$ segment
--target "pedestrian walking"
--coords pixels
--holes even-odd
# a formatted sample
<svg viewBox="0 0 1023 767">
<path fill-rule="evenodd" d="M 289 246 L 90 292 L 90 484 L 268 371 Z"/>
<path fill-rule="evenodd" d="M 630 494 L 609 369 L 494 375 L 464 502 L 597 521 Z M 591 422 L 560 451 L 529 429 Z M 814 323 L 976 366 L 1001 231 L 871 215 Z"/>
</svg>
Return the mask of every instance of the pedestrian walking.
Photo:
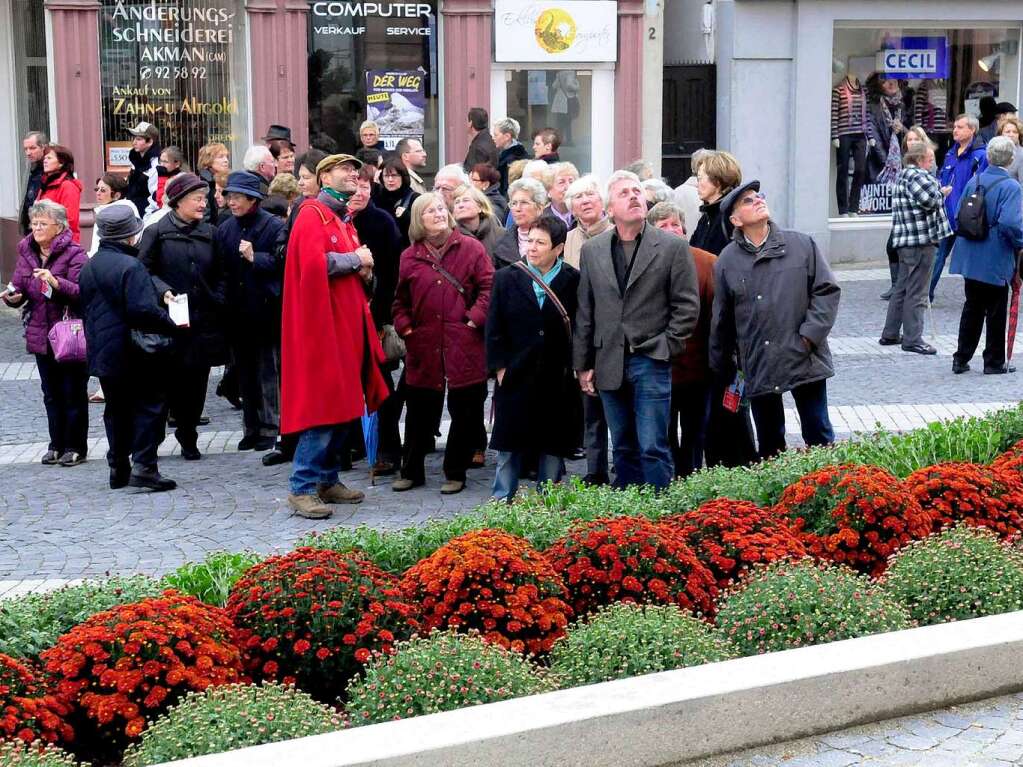
<svg viewBox="0 0 1023 767">
<path fill-rule="evenodd" d="M 495 269 L 500 269 L 524 258 L 528 241 L 528 234 L 533 225 L 541 217 L 548 202 L 548 195 L 542 184 L 534 179 L 522 178 L 512 183 L 509 188 L 509 206 L 514 225 L 507 229 L 494 247 L 493 262 Z"/>
<path fill-rule="evenodd" d="M 983 356 L 985 374 L 1003 374 L 1015 371 L 1006 362 L 1006 322 L 1009 287 L 1018 271 L 1017 253 L 1023 246 L 1023 202 L 1021 190 L 1007 172 L 1014 159 L 1013 142 L 1004 136 L 996 136 L 987 144 L 986 153 L 988 167 L 975 178 L 970 180 L 964 189 L 956 214 L 979 188 L 983 189 L 984 216 L 988 228 L 982 239 L 975 239 L 964 231 L 956 240 L 952 252 L 951 273 L 964 275 L 965 300 L 960 321 L 957 350 L 953 357 L 953 373 L 965 373 L 979 343 L 982 329 L 986 324 L 986 335 Z"/>
<path fill-rule="evenodd" d="M 3 300 L 11 307 L 22 307 L 26 350 L 35 356 L 48 422 L 49 442 L 41 463 L 48 465 L 74 466 L 86 461 L 88 428 L 88 371 L 85 361 L 57 361 L 49 337 L 50 331 L 63 319 L 79 317 L 79 275 L 88 259 L 86 253 L 73 239 L 65 209 L 51 200 L 39 200 L 29 208 L 31 233 L 18 243 L 18 256 L 10 283 L 14 290 L 3 293 Z"/>
<path fill-rule="evenodd" d="M 489 116 L 487 110 L 481 107 L 473 107 L 468 111 L 467 120 L 467 129 L 470 139 L 470 143 L 462 165 L 467 174 L 478 164 L 487 164 L 496 169 L 499 161 L 499 155 L 498 150 L 489 130 Z"/>
<path fill-rule="evenodd" d="M 966 186 L 970 180 L 987 168 L 988 163 L 984 143 L 977 134 L 979 130 L 979 123 L 976 117 L 971 114 L 961 114 L 955 120 L 952 134 L 955 144 L 946 154 L 943 166 L 938 175 L 945 201 L 946 214 L 953 233 L 940 242 L 936 251 L 929 288 L 928 299 L 933 304 L 936 289 L 947 259 L 956 241 L 956 214 Z"/>
<path fill-rule="evenodd" d="M 225 330 L 237 378 L 243 417 L 243 435 L 237 450 L 268 451 L 274 447 L 280 426 L 280 409 L 279 394 L 281 305 L 283 281 L 283 261 L 276 246 L 285 223 L 259 206 L 264 197 L 258 179 L 246 172 L 234 172 L 229 175 L 225 196 L 231 215 L 222 219 L 216 230 L 215 238 L 224 260 L 226 295 Z"/>
<path fill-rule="evenodd" d="M 666 488 L 673 476 L 673 462 L 668 441 L 671 383 L 671 359 L 682 353 L 685 340 L 695 329 L 699 311 L 698 287 L 692 258 L 685 240 L 646 224 L 646 201 L 637 175 L 617 170 L 607 184 L 608 212 L 614 222 L 614 228 L 584 243 L 581 253 L 581 272 L 574 342 L 574 364 L 583 393 L 601 397 L 611 432 L 617 488 L 646 483 L 658 489 Z"/>
<path fill-rule="evenodd" d="M 690 235 L 689 243 L 691 247 L 697 247 L 718 256 L 732 239 L 732 225 L 727 216 L 722 213 L 721 206 L 724 197 L 741 183 L 742 175 L 740 166 L 736 158 L 727 152 L 715 151 L 705 156 L 697 171 L 697 188 L 702 204 L 700 208 L 701 216 L 695 230 Z"/>
<path fill-rule="evenodd" d="M 339 479 L 341 452 L 351 425 L 367 411 L 376 412 L 387 396 L 387 388 L 376 363 L 382 356 L 360 272 L 371 270 L 374 260 L 368 248 L 360 245 L 353 225 L 347 219 L 347 201 L 357 190 L 357 179 L 361 161 L 344 153 L 326 156 L 317 166 L 317 178 L 322 190 L 315 199 L 306 199 L 299 207 L 290 236 L 285 263 L 284 299 L 282 329 L 281 430 L 284 435 L 298 434 L 287 502 L 298 516 L 314 519 L 328 518 L 333 512 L 328 504 L 361 503 L 365 494 L 345 486 Z"/>
<path fill-rule="evenodd" d="M 709 353 L 711 368 L 720 379 L 732 382 L 738 369 L 742 371 L 759 442 L 758 453 L 763 460 L 785 449 L 785 418 L 782 393 L 791 392 L 799 414 L 803 439 L 808 446 L 830 444 L 835 439 L 827 408 L 826 379 L 834 375 L 827 339 L 837 314 L 841 291 L 829 266 L 810 236 L 779 228 L 772 220 L 758 180 L 737 187 L 722 201 L 721 210 L 734 227 L 733 241 L 721 252 L 715 267 L 715 289 Z"/>
<path fill-rule="evenodd" d="M 526 259 L 521 266 L 501 270 L 495 276 L 486 327 L 487 367 L 496 377 L 494 426 L 490 445 L 498 454 L 492 497 L 499 500 L 513 501 L 526 460 L 536 457 L 538 490 L 547 482 L 559 482 L 565 471 L 565 458 L 575 453 L 581 413 L 577 384 L 572 367 L 572 326 L 578 299 L 579 273 L 561 259 L 568 229 L 560 219 L 544 216 L 530 229 Z"/>
<path fill-rule="evenodd" d="M 95 255 L 83 268 L 79 280 L 88 355 L 88 372 L 99 378 L 105 394 L 104 424 L 108 445 L 109 488 L 119 489 L 129 485 L 160 492 L 174 489 L 177 483 L 159 474 L 157 451 L 165 436 L 167 408 L 166 404 L 168 372 L 164 353 L 137 343 L 140 334 L 155 334 L 164 343 L 171 343 L 176 329 L 158 295 L 149 274 L 137 257 L 136 243 L 142 230 L 142 223 L 132 203 L 124 205 L 109 205 L 97 213 L 95 232 L 100 245 Z"/>
<path fill-rule="evenodd" d="M 204 408 L 211 365 L 225 364 L 227 352 L 223 328 L 225 301 L 224 257 L 217 244 L 212 226 L 203 220 L 208 191 L 206 184 L 194 173 L 182 173 L 174 178 L 165 189 L 166 204 L 171 211 L 154 224 L 145 228 L 139 247 L 139 259 L 149 272 L 159 295 L 168 307 L 176 300 L 187 309 L 187 327 L 181 330 L 169 363 L 168 403 L 170 415 L 176 423 L 175 435 L 185 460 L 198 460 L 202 457 L 197 445 L 199 422 Z"/>
<path fill-rule="evenodd" d="M 69 148 L 56 144 L 50 144 L 46 148 L 43 158 L 43 172 L 38 200 L 50 200 L 63 207 L 66 212 L 69 228 L 76 243 L 80 243 L 80 208 L 82 184 L 75 176 L 74 158 Z"/>
<path fill-rule="evenodd" d="M 30 233 L 30 221 L 28 213 L 29 208 L 36 202 L 42 182 L 43 168 L 43 158 L 48 141 L 46 134 L 39 131 L 32 131 L 26 134 L 22 142 L 23 152 L 28 165 L 28 176 L 22 204 L 19 213 L 19 225 L 23 236 Z"/>
<path fill-rule="evenodd" d="M 413 205 L 410 235 L 413 244 L 402 254 L 393 312 L 395 328 L 406 342 L 406 388 L 407 406 L 404 459 L 400 478 L 391 483 L 394 491 L 406 491 L 425 483 L 425 460 L 444 401 L 445 388 L 451 422 L 444 456 L 442 493 L 451 494 L 463 491 L 473 452 L 478 449 L 478 420 L 486 395 L 486 367 L 483 329 L 489 306 L 494 268 L 481 243 L 458 232 L 453 218 L 439 193 L 423 194 Z"/>
<path fill-rule="evenodd" d="M 898 276 L 890 298 L 884 327 L 879 343 L 884 346 L 899 344 L 904 351 L 927 355 L 937 354 L 937 349 L 923 341 L 928 288 L 937 244 L 952 234 L 944 209 L 944 198 L 938 181 L 933 174 L 935 159 L 933 144 L 916 144 L 905 153 L 902 168 L 895 182 L 892 195 L 893 223 L 891 242 L 898 255 Z"/>
<path fill-rule="evenodd" d="M 158 167 L 161 150 L 159 130 L 151 123 L 142 121 L 127 131 L 132 137 L 132 148 L 129 152 L 128 158 L 132 167 L 128 177 L 128 189 L 126 198 L 132 201 L 143 219 L 160 209 L 160 205 L 156 200 L 156 192 L 158 184 Z"/>
</svg>

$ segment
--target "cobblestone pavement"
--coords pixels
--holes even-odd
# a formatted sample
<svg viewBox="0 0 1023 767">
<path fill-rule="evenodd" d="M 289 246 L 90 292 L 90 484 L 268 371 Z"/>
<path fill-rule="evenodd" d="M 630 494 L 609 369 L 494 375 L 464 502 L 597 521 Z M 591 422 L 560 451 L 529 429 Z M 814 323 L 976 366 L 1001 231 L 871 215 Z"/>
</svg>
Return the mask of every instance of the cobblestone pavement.
<svg viewBox="0 0 1023 767">
<path fill-rule="evenodd" d="M 162 573 L 217 548 L 250 548 L 264 553 L 287 548 L 308 532 L 333 526 L 366 524 L 389 530 L 453 515 L 477 505 L 488 495 L 494 465 L 472 472 L 466 491 L 453 497 L 439 495 L 440 455 L 430 456 L 427 487 L 404 494 L 391 493 L 387 477 L 370 487 L 364 462 L 343 477 L 347 484 L 367 491 L 365 504 L 338 508 L 331 520 L 319 523 L 290 516 L 286 503 L 288 466 L 264 468 L 256 454 L 236 452 L 240 416 L 211 391 L 206 407 L 212 423 L 203 431 L 204 460 L 194 463 L 179 460 L 172 440 L 165 443 L 162 470 L 181 484 L 176 492 L 108 491 L 100 405 L 90 408 L 91 461 L 76 468 L 42 467 L 37 460 L 45 448 L 46 422 L 32 359 L 25 354 L 17 313 L 0 310 L 0 593 L 25 579 L 66 580 L 109 572 Z M 888 277 L 886 268 L 840 271 L 844 293 L 834 337 L 836 376 L 828 385 L 832 415 L 840 437 L 881 424 L 892 429 L 910 429 L 932 420 L 982 412 L 1019 401 L 1018 376 L 951 375 L 948 353 L 957 329 L 962 283 L 958 278 L 944 277 L 933 312 L 933 327 L 942 355 L 925 358 L 876 345 L 886 306 L 878 297 Z M 790 402 L 791 443 L 799 444 L 798 425 Z M 569 467 L 581 473 L 581 464 Z"/>
<path fill-rule="evenodd" d="M 1023 693 L 882 722 L 840 732 L 692 763 L 686 767 L 851 767 L 857 765 L 880 767 L 1004 767 L 1023 764 Z"/>
</svg>

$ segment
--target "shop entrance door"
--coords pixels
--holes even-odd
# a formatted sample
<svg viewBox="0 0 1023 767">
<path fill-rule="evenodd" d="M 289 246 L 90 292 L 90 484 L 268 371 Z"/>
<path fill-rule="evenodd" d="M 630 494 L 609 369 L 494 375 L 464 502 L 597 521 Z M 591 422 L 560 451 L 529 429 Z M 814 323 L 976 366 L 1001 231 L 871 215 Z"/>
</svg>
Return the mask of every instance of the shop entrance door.
<svg viewBox="0 0 1023 767">
<path fill-rule="evenodd" d="M 716 67 L 712 65 L 664 66 L 663 78 L 662 173 L 671 186 L 678 186 L 690 176 L 690 157 L 698 148 L 713 148 L 716 144 Z"/>
</svg>

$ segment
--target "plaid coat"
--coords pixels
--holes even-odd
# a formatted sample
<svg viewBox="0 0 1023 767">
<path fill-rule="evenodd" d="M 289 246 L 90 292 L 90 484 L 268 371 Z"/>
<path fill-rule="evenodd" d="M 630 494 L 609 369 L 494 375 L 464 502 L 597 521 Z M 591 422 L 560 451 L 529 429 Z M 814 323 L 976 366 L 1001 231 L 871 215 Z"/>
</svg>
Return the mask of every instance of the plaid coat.
<svg viewBox="0 0 1023 767">
<path fill-rule="evenodd" d="M 892 247 L 897 248 L 913 247 L 935 244 L 952 233 L 944 208 L 944 198 L 937 178 L 927 171 L 913 166 L 907 166 L 901 170 L 896 179 L 893 192 L 893 216 Z"/>
</svg>

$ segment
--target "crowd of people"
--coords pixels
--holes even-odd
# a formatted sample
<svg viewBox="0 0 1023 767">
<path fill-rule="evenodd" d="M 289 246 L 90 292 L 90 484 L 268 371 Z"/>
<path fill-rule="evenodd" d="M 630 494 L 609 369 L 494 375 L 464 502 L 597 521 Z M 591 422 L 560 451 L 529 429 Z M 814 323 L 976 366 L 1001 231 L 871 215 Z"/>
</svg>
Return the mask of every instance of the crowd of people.
<svg viewBox="0 0 1023 767">
<path fill-rule="evenodd" d="M 79 244 L 80 191 L 71 152 L 32 132 L 23 141 L 30 170 L 16 272 L 2 298 L 25 313 L 27 350 L 37 358 L 51 438 L 43 463 L 73 466 L 87 460 L 89 376 L 101 381 L 92 399 L 103 401 L 111 487 L 174 488 L 157 465 L 157 449 L 171 426 L 183 460 L 197 460 L 211 367 L 226 366 L 217 391 L 240 409 L 243 435 L 237 449 L 259 451 L 266 466 L 292 461 L 288 502 L 298 515 L 316 519 L 331 516 L 331 505 L 363 501 L 339 476 L 374 443 L 373 474 L 393 475 L 392 490 L 405 493 L 427 483 L 426 456 L 435 449 L 445 403 L 450 417 L 439 492 L 460 493 L 470 472 L 485 467 L 487 447 L 497 452 L 492 498 L 512 501 L 521 481 L 560 481 L 568 459 L 585 457 L 587 484 L 647 484 L 659 489 L 705 465 L 742 465 L 785 449 L 783 392 L 793 392 L 806 444 L 826 444 L 835 438 L 828 417 L 826 381 L 833 373 L 827 339 L 837 313 L 841 290 L 811 237 L 782 229 L 772 220 L 765 194 L 727 151 L 702 150 L 692 157 L 692 178 L 673 191 L 641 160 L 600 179 L 559 158 L 560 134 L 553 127 L 538 130 L 528 150 L 514 118 L 491 121 L 483 108 L 473 108 L 466 119 L 469 148 L 463 162 L 438 168 L 429 191 L 424 180 L 429 159 L 420 141 L 408 137 L 386 152 L 375 123 L 363 122 L 357 154 L 297 153 L 288 128 L 274 124 L 235 167 L 224 144 L 202 146 L 193 173 L 178 147 L 162 147 L 157 127 L 143 121 L 132 129 L 131 170 L 97 178 L 94 236 L 88 253 Z M 70 353 L 58 337 L 76 319 L 84 325 L 85 354 Z M 485 403 L 494 392 L 489 437 Z"/>
</svg>

